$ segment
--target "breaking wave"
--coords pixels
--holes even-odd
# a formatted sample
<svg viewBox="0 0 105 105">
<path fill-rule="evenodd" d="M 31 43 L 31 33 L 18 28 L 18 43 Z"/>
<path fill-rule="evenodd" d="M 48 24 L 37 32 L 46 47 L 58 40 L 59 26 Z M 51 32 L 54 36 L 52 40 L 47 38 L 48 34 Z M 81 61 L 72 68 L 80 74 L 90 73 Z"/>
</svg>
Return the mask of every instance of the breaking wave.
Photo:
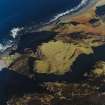
<svg viewBox="0 0 105 105">
<path fill-rule="evenodd" d="M 5 51 L 6 49 L 10 48 L 12 48 L 10 47 L 14 45 L 14 41 L 16 37 L 17 37 L 19 32 L 25 28 L 21 27 L 23 28 L 16 27 L 11 30 L 10 31 L 10 35 L 12 38 L 12 40 L 5 41 L 1 43 L 0 44 L 0 51 L 1 53 Z"/>
<path fill-rule="evenodd" d="M 19 32 L 25 28 L 21 27 L 21 28 L 18 27 L 14 28 L 10 31 L 10 36 L 11 36 L 15 39 L 18 35 Z"/>
<path fill-rule="evenodd" d="M 1 53 L 5 51 L 6 49 L 11 47 L 13 45 L 13 41 L 11 40 L 7 41 L 9 42 L 4 43 L 0 43 L 0 51 Z"/>
<path fill-rule="evenodd" d="M 61 17 L 74 12 L 77 11 L 89 3 L 90 0 L 82 0 L 80 4 L 72 9 L 66 11 L 55 16 L 54 17 L 54 18 L 49 21 L 52 22 L 60 18 Z"/>
<path fill-rule="evenodd" d="M 23 27 L 19 28 L 21 27 L 16 27 L 11 30 L 10 31 L 10 36 L 11 36 L 13 40 L 11 40 L 7 41 L 4 45 L 3 43 L 1 44 L 0 42 L 0 52 L 2 52 L 6 50 L 6 49 L 11 47 L 12 45 L 13 47 L 13 42 L 18 35 L 18 31 L 19 32 L 24 29 Z M 72 9 L 66 11 L 62 13 L 55 16 L 54 17 L 54 18 L 49 21 L 49 23 L 55 21 L 61 17 L 71 13 L 73 13 L 79 10 L 85 6 L 89 4 L 89 2 L 93 1 L 91 0 L 82 0 L 80 4 Z M 94 1 L 95 1 L 96 0 L 94 0 Z"/>
</svg>

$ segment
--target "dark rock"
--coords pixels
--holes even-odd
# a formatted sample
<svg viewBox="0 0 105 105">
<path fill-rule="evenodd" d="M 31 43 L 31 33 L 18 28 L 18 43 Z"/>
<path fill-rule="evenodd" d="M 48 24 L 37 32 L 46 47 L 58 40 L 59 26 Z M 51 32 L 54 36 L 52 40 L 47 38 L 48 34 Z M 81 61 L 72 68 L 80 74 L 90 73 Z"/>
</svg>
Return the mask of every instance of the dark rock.
<svg viewBox="0 0 105 105">
<path fill-rule="evenodd" d="M 53 39 L 56 35 L 56 34 L 57 33 L 53 32 L 41 31 L 43 32 L 38 32 L 26 33 L 25 35 L 25 32 L 22 36 L 18 36 L 20 37 L 16 39 L 18 39 L 17 46 L 18 46 L 17 49 L 18 52 L 23 53 L 25 49 L 29 48 L 35 50 L 35 48 L 39 45 L 44 42 L 48 42 L 48 41 Z"/>
<path fill-rule="evenodd" d="M 34 61 L 36 59 L 27 55 L 24 55 L 22 56 L 17 59 L 15 59 L 17 60 L 13 62 L 9 67 L 10 69 L 19 73 L 23 75 L 25 75 L 29 77 L 31 77 L 33 73 L 32 69 L 33 71 L 33 66 L 32 68 L 33 64 Z"/>
<path fill-rule="evenodd" d="M 105 5 L 101 6 L 100 6 L 96 8 L 96 14 L 97 16 L 101 16 L 105 15 Z"/>
</svg>

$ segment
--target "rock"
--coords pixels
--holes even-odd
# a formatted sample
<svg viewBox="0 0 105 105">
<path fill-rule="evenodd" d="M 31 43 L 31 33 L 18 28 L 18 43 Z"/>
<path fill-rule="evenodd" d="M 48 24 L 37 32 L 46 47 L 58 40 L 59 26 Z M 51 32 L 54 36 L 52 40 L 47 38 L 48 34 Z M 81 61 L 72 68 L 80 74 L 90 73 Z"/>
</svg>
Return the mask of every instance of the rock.
<svg viewBox="0 0 105 105">
<path fill-rule="evenodd" d="M 55 41 L 57 42 L 51 41 L 53 42 L 43 43 L 39 48 L 37 51 L 38 59 L 40 60 L 36 60 L 35 65 L 34 71 L 38 73 L 42 73 L 55 74 L 62 75 L 69 71 L 71 67 L 71 66 L 78 56 L 83 53 L 83 54 L 87 54 L 88 56 L 88 54 L 93 53 L 93 51 L 91 47 L 87 45 L 80 43 L 76 45 L 77 44 L 71 43 L 65 43 L 61 41 Z"/>
<path fill-rule="evenodd" d="M 4 68 L 8 67 L 5 61 L 1 60 L 0 61 L 0 70 L 2 70 Z"/>
<path fill-rule="evenodd" d="M 85 84 L 72 84 L 56 83 L 45 83 L 46 88 L 48 92 L 46 92 L 46 93 L 42 91 L 41 93 L 36 93 L 25 95 L 21 97 L 17 98 L 15 97 L 8 101 L 8 105 L 17 105 L 18 102 L 19 105 L 23 104 L 21 105 L 59 105 L 57 104 L 64 105 L 71 105 L 69 104 L 73 105 L 75 104 L 82 105 L 86 104 L 87 105 L 86 102 L 88 102 L 90 104 L 98 105 L 96 104 L 98 101 L 99 105 L 100 103 L 104 103 L 104 100 L 102 101 L 99 100 L 105 96 L 101 95 L 95 94 L 96 92 L 96 90 L 92 88 L 92 87 L 87 84 L 83 85 Z M 97 97 L 97 101 L 96 99 Z"/>
<path fill-rule="evenodd" d="M 105 76 L 105 62 L 103 61 L 98 61 L 95 65 L 93 70 L 92 71 L 93 75 L 97 77 L 100 77 Z"/>
<path fill-rule="evenodd" d="M 99 16 L 104 16 L 105 14 L 105 5 L 103 5 L 96 8 L 96 15 Z"/>
<path fill-rule="evenodd" d="M 8 101 L 8 105 L 104 105 L 105 103 L 105 63 L 104 61 L 105 57 L 104 53 L 105 45 L 105 5 L 102 6 L 103 2 L 105 3 L 105 1 L 99 0 L 99 4 L 101 3 L 101 6 L 91 8 L 84 13 L 79 14 L 81 15 L 71 16 L 67 21 L 63 21 L 59 19 L 60 20 L 57 24 L 55 23 L 52 25 L 48 25 L 41 29 L 43 31 L 39 32 L 35 32 L 34 29 L 32 33 L 25 32 L 27 33 L 19 37 L 18 40 L 18 46 L 17 50 L 21 53 L 21 56 L 14 60 L 15 59 L 11 60 L 6 60 L 11 62 L 9 62 L 9 68 L 23 75 L 26 75 L 27 77 L 31 77 L 36 74 L 36 78 L 43 88 L 40 93 L 35 92 L 37 93 L 24 94 L 24 96 L 17 97 L 15 96 Z M 74 75 L 72 76 L 79 80 L 81 81 L 77 83 L 73 81 L 68 81 L 71 80 L 69 73 Z M 31 53 L 32 49 L 34 49 L 34 51 L 33 55 L 29 54 Z M 86 75 L 81 80 L 80 75 Z M 61 79 L 61 77 L 63 77 L 66 76 L 66 79 Z M 29 51 L 28 52 L 30 53 L 24 54 L 22 53 Z M 5 62 L 1 61 L 0 62 L 4 65 Z M 46 77 L 48 82 L 49 80 L 49 82 L 45 83 L 46 79 Z M 50 75 L 50 79 L 48 80 L 48 79 Z M 58 82 L 60 77 L 60 82 Z M 53 81 L 53 80 L 56 82 L 50 82 Z M 97 48 L 100 47 L 102 48 Z"/>
<path fill-rule="evenodd" d="M 21 55 L 18 54 L 14 54 L 16 55 L 9 55 L 1 56 L 0 59 L 2 64 L 6 65 L 6 67 L 9 67 L 11 64 L 12 63 Z M 3 62 L 4 62 L 4 63 L 3 64 Z"/>
<path fill-rule="evenodd" d="M 9 67 L 9 69 L 13 70 L 23 75 L 25 75 L 29 77 L 31 77 L 32 73 L 32 62 L 33 62 L 35 58 L 34 58 L 29 55 L 22 55 L 14 61 Z"/>
</svg>

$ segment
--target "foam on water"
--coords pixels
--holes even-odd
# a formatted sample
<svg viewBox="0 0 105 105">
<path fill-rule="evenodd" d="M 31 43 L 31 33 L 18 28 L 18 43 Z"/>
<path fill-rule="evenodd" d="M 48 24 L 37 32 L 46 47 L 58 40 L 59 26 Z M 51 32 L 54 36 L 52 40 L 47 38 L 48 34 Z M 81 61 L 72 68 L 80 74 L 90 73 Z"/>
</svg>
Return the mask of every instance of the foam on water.
<svg viewBox="0 0 105 105">
<path fill-rule="evenodd" d="M 13 27 L 11 31 L 10 29 L 10 36 L 11 36 L 13 40 L 11 40 L 7 41 L 5 44 L 1 44 L 0 42 L 0 52 L 2 52 L 6 50 L 8 48 L 12 46 L 13 46 L 13 42 L 18 35 L 19 31 L 24 30 L 24 27 L 14 27 L 14 29 Z M 72 11 L 72 13 L 80 9 L 86 5 L 88 5 L 88 1 L 89 2 L 93 0 L 82 0 L 80 4 L 72 9 L 66 11 L 62 13 L 55 16 L 53 16 L 55 17 L 48 22 L 52 22 L 55 21 L 61 17 L 71 13 Z M 94 1 L 95 1 L 96 0 L 94 0 Z"/>
<path fill-rule="evenodd" d="M 50 22 L 52 22 L 56 20 L 61 17 L 71 13 L 72 12 L 74 12 L 78 10 L 82 7 L 84 7 L 84 5 L 85 5 L 91 0 L 82 0 L 80 4 L 72 9 L 66 11 L 62 13 L 55 16 L 54 16 L 53 20 L 52 18 Z"/>
<path fill-rule="evenodd" d="M 4 52 L 6 49 L 11 47 L 12 46 L 13 46 L 15 38 L 17 37 L 19 32 L 24 29 L 23 27 L 19 28 L 20 27 L 15 27 L 11 30 L 10 31 L 10 35 L 12 38 L 12 40 L 9 40 L 2 43 L 0 43 L 0 52 Z"/>
<path fill-rule="evenodd" d="M 11 40 L 9 40 L 9 41 L 4 44 L 5 43 L 0 43 L 0 52 L 2 52 L 6 50 L 6 49 L 11 47 L 13 45 L 13 41 Z"/>
<path fill-rule="evenodd" d="M 24 29 L 22 26 L 22 28 L 16 27 L 14 28 L 10 31 L 10 36 L 11 36 L 15 39 L 20 31 Z"/>
</svg>

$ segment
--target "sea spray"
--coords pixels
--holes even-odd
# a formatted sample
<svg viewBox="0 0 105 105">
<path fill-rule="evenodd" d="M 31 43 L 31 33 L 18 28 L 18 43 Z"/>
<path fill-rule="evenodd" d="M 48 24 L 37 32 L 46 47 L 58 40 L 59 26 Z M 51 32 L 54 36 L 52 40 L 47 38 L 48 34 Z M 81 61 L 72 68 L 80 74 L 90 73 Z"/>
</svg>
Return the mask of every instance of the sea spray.
<svg viewBox="0 0 105 105">
<path fill-rule="evenodd" d="M 55 21 L 61 17 L 71 13 L 72 12 L 78 11 L 80 9 L 86 5 L 87 5 L 90 0 L 82 0 L 80 4 L 72 9 L 66 11 L 62 13 L 55 16 L 54 17 L 54 18 L 49 21 L 51 22 Z"/>
<path fill-rule="evenodd" d="M 28 28 L 26 27 L 15 27 L 11 29 L 13 30 L 10 30 L 10 34 L 9 35 L 11 36 L 12 40 L 7 41 L 5 44 L 1 43 L 0 44 L 0 52 L 2 52 L 6 50 L 6 49 L 11 47 L 11 45 L 12 47 L 15 41 L 16 43 L 16 37 L 17 39 L 18 35 L 19 32 L 25 30 L 23 31 L 28 30 L 30 33 L 32 30 L 30 32 L 30 27 L 34 27 L 34 28 L 31 29 L 35 30 L 35 24 L 34 26 L 33 26 L 29 26 Z M 48 24 L 50 24 L 50 23 L 55 21 L 61 17 L 62 17 L 71 13 L 78 12 L 76 11 L 81 10 L 84 6 L 88 6 L 87 5 L 92 3 L 92 5 L 95 1 L 96 3 L 96 0 L 91 1 L 93 0 L 82 0 L 80 4 L 72 9 L 66 11 L 55 16 L 48 22 L 40 24 L 40 26 L 38 25 L 36 25 L 36 30 L 38 26 L 38 28 L 41 27 L 42 27 Z"/>
<path fill-rule="evenodd" d="M 11 33 L 10 36 L 11 36 L 15 39 L 18 35 L 18 33 L 24 29 L 23 27 L 19 28 L 20 27 L 15 27 L 9 32 Z"/>
</svg>

